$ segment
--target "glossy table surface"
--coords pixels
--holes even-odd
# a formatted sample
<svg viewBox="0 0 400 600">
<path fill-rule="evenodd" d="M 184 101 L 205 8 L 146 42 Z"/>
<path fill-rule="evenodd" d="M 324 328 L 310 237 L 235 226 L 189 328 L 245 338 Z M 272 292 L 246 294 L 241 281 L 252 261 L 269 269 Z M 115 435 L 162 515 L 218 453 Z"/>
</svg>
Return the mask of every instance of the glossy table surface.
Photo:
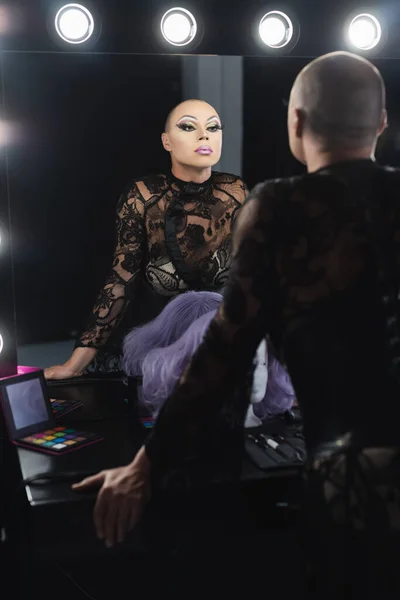
<svg viewBox="0 0 400 600">
<path fill-rule="evenodd" d="M 104 439 L 100 442 L 72 452 L 64 456 L 55 456 L 13 447 L 22 480 L 45 474 L 76 472 L 76 480 L 80 480 L 88 472 L 95 472 L 129 463 L 144 441 L 147 431 L 135 417 L 127 397 L 127 386 L 120 382 L 97 382 L 77 385 L 50 386 L 50 398 L 79 400 L 83 405 L 60 419 L 60 424 L 100 434 Z M 29 543 L 38 552 L 48 556 L 56 552 L 64 556 L 85 556 L 104 551 L 103 545 L 95 538 L 92 518 L 92 514 L 96 493 L 78 493 L 71 490 L 72 479 L 61 481 L 42 481 L 38 484 L 20 485 L 25 506 L 24 517 L 27 525 L 22 528 L 23 536 L 29 532 Z M 155 502 L 128 542 L 130 549 L 141 550 L 150 544 L 154 544 L 154 536 L 163 528 L 173 535 L 188 529 L 188 523 L 216 521 L 220 522 L 222 518 L 239 520 L 243 505 L 241 498 L 241 509 L 235 508 L 235 502 L 228 488 L 216 485 L 191 499 L 174 499 L 169 505 L 167 501 Z M 245 508 L 246 518 L 253 519 L 255 527 L 260 521 L 257 512 L 274 520 L 271 511 L 273 507 L 284 506 L 296 501 L 299 491 L 299 469 L 270 473 L 261 471 L 244 459 L 241 480 L 243 489 L 249 489 L 256 501 Z"/>
</svg>

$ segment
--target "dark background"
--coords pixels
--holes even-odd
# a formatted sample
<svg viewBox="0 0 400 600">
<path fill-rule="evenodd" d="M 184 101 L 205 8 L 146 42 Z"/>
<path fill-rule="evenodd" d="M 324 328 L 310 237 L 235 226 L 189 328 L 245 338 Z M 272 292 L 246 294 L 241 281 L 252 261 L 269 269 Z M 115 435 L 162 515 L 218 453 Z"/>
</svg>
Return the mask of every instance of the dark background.
<svg viewBox="0 0 400 600">
<path fill-rule="evenodd" d="M 169 158 L 161 146 L 160 137 L 167 112 L 181 100 L 180 57 L 55 54 L 22 54 L 7 54 L 3 57 L 4 85 L 7 120 L 18 125 L 20 137 L 8 150 L 8 173 L 12 224 L 18 344 L 68 338 L 85 321 L 111 262 L 114 240 L 115 208 L 119 195 L 130 179 L 154 172 L 165 171 Z"/>
<path fill-rule="evenodd" d="M 295 175 L 303 172 L 303 168 L 292 156 L 289 149 L 286 130 L 287 104 L 292 83 L 299 72 L 310 60 L 301 58 L 264 58 L 253 57 L 244 59 L 244 113 L 243 174 L 248 185 L 253 186 L 262 179 Z M 385 80 L 387 92 L 387 106 L 390 126 L 379 142 L 376 155 L 378 160 L 394 166 L 400 166 L 400 107 L 399 103 L 400 93 L 400 69 L 398 60 L 377 59 L 373 61 L 380 70 Z"/>
<path fill-rule="evenodd" d="M 104 20 L 99 53 L 77 53 L 70 48 L 58 47 L 39 26 L 42 21 L 39 9 L 51 5 L 47 0 L 21 2 L 21 14 L 30 15 L 14 37 L 5 41 L 1 59 L 4 117 L 18 126 L 19 137 L 7 147 L 8 161 L 7 174 L 12 223 L 18 343 L 22 344 L 70 338 L 80 329 L 88 315 L 111 262 L 114 240 L 114 216 L 118 196 L 130 179 L 166 169 L 168 158 L 160 143 L 160 136 L 167 113 L 182 97 L 180 57 L 171 55 L 143 55 L 102 53 L 115 47 L 127 49 L 134 38 L 132 29 L 129 36 L 124 24 L 130 15 L 121 20 L 113 2 L 97 2 L 98 6 L 110 20 Z M 286 128 L 286 104 L 294 77 L 310 59 L 297 53 L 293 56 L 275 58 L 251 56 L 244 57 L 244 97 L 243 176 L 250 187 L 262 179 L 301 173 L 303 169 L 291 156 L 288 148 Z M 400 110 L 398 103 L 400 84 L 398 61 L 377 57 L 374 61 L 381 70 L 387 85 L 390 128 L 380 144 L 377 157 L 384 162 L 400 167 Z M 121 3 L 143 13 L 136 15 L 135 28 L 140 27 L 139 17 L 147 20 L 151 11 L 162 4 L 154 0 L 148 4 L 125 1 Z M 315 17 L 310 8 L 322 5 L 311 0 L 298 5 L 297 12 L 308 9 L 309 27 Z M 217 5 L 199 1 L 195 5 L 209 17 Z M 252 2 L 246 8 L 260 8 L 262 3 Z M 46 52 L 26 50 L 39 47 L 46 46 Z M 338 2 L 336 18 L 345 4 Z M 219 26 L 224 15 L 220 4 Z M 230 7 L 229 18 L 236 12 Z M 327 27 L 326 17 L 320 26 Z M 6 195 L 2 194 L 2 203 L 7 201 Z M 321 46 L 321 51 L 333 49 Z"/>
</svg>

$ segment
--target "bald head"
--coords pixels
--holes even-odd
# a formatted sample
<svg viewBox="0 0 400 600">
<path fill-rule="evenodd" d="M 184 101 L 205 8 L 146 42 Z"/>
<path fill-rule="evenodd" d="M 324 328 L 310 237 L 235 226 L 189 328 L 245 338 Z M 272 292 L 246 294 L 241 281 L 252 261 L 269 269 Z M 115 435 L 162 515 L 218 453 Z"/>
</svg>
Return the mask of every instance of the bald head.
<svg viewBox="0 0 400 600">
<path fill-rule="evenodd" d="M 291 95 L 291 105 L 301 111 L 304 121 L 304 129 L 318 138 L 327 150 L 338 148 L 349 149 L 364 147 L 374 143 L 382 124 L 385 106 L 385 85 L 379 72 L 367 59 L 345 52 L 335 52 L 321 57 L 313 61 L 303 69 L 295 81 Z"/>
<path fill-rule="evenodd" d="M 172 110 L 167 118 L 164 131 L 161 136 L 162 143 L 165 150 L 170 153 L 172 167 L 174 174 L 185 180 L 186 177 L 192 177 L 194 171 L 202 176 L 211 172 L 211 167 L 218 163 L 221 155 L 222 145 L 222 127 L 219 116 L 212 106 L 201 100 L 188 100 L 181 103 Z M 201 146 L 205 146 L 205 152 L 199 152 Z"/>
<path fill-rule="evenodd" d="M 217 113 L 213 107 L 205 101 L 197 99 L 189 99 L 179 104 L 171 110 L 167 117 L 164 130 L 166 132 L 168 132 L 174 119 L 178 120 L 182 116 L 186 114 L 196 114 L 197 109 L 200 105 L 203 108 L 209 108 L 210 115 L 217 115 Z"/>
</svg>

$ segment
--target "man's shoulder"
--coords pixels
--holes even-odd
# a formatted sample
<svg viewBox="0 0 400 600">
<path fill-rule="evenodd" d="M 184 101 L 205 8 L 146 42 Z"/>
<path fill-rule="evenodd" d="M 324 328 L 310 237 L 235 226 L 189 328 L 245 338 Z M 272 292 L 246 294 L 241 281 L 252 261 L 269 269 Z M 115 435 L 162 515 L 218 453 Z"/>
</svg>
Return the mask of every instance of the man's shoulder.
<svg viewBox="0 0 400 600">
<path fill-rule="evenodd" d="M 268 179 L 256 185 L 251 191 L 251 196 L 253 196 L 265 199 L 270 198 L 272 199 L 278 196 L 281 198 L 285 196 L 289 196 L 297 189 L 303 186 L 307 179 L 307 175 L 298 175 L 300 176 L 295 176 L 283 178 Z"/>
<path fill-rule="evenodd" d="M 380 166 L 380 170 L 388 176 L 388 178 L 392 179 L 395 181 L 399 181 L 400 179 L 400 168 L 389 166 Z"/>
<path fill-rule="evenodd" d="M 256 185 L 251 191 L 250 195 L 266 199 L 279 197 L 280 200 L 291 197 L 297 192 L 311 193 L 314 191 L 321 191 L 321 189 L 329 189 L 335 179 L 341 182 L 346 181 L 346 175 L 333 169 L 328 168 L 314 173 L 306 173 L 301 175 L 283 178 L 268 179 Z M 378 165 L 378 168 L 388 180 L 394 183 L 400 183 L 400 168 L 389 166 Z"/>
</svg>

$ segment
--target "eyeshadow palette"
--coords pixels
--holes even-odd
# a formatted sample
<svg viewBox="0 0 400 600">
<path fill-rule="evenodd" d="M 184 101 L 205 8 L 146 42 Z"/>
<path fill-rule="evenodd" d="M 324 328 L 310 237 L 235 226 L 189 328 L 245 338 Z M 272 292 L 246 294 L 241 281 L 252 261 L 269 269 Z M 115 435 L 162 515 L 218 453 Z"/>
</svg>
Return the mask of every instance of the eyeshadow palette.
<svg viewBox="0 0 400 600">
<path fill-rule="evenodd" d="M 102 437 L 94 433 L 85 432 L 72 428 L 58 426 L 55 415 L 60 416 L 82 404 L 77 400 L 50 400 L 43 371 L 37 370 L 0 380 L 0 408 L 4 415 L 8 433 L 12 443 L 25 448 L 55 455 L 59 455 L 76 450 L 93 443 L 101 441 Z"/>
<path fill-rule="evenodd" d="M 55 427 L 39 433 L 32 434 L 18 440 L 17 441 L 20 445 L 29 446 L 33 449 L 58 454 L 77 449 L 81 447 L 101 440 L 102 438 L 96 434 L 80 431 L 72 428 L 60 427 Z"/>
<path fill-rule="evenodd" d="M 72 400 L 50 399 L 52 412 L 55 418 L 58 419 L 63 416 L 72 411 L 82 406 L 82 403 L 78 401 Z"/>
</svg>

